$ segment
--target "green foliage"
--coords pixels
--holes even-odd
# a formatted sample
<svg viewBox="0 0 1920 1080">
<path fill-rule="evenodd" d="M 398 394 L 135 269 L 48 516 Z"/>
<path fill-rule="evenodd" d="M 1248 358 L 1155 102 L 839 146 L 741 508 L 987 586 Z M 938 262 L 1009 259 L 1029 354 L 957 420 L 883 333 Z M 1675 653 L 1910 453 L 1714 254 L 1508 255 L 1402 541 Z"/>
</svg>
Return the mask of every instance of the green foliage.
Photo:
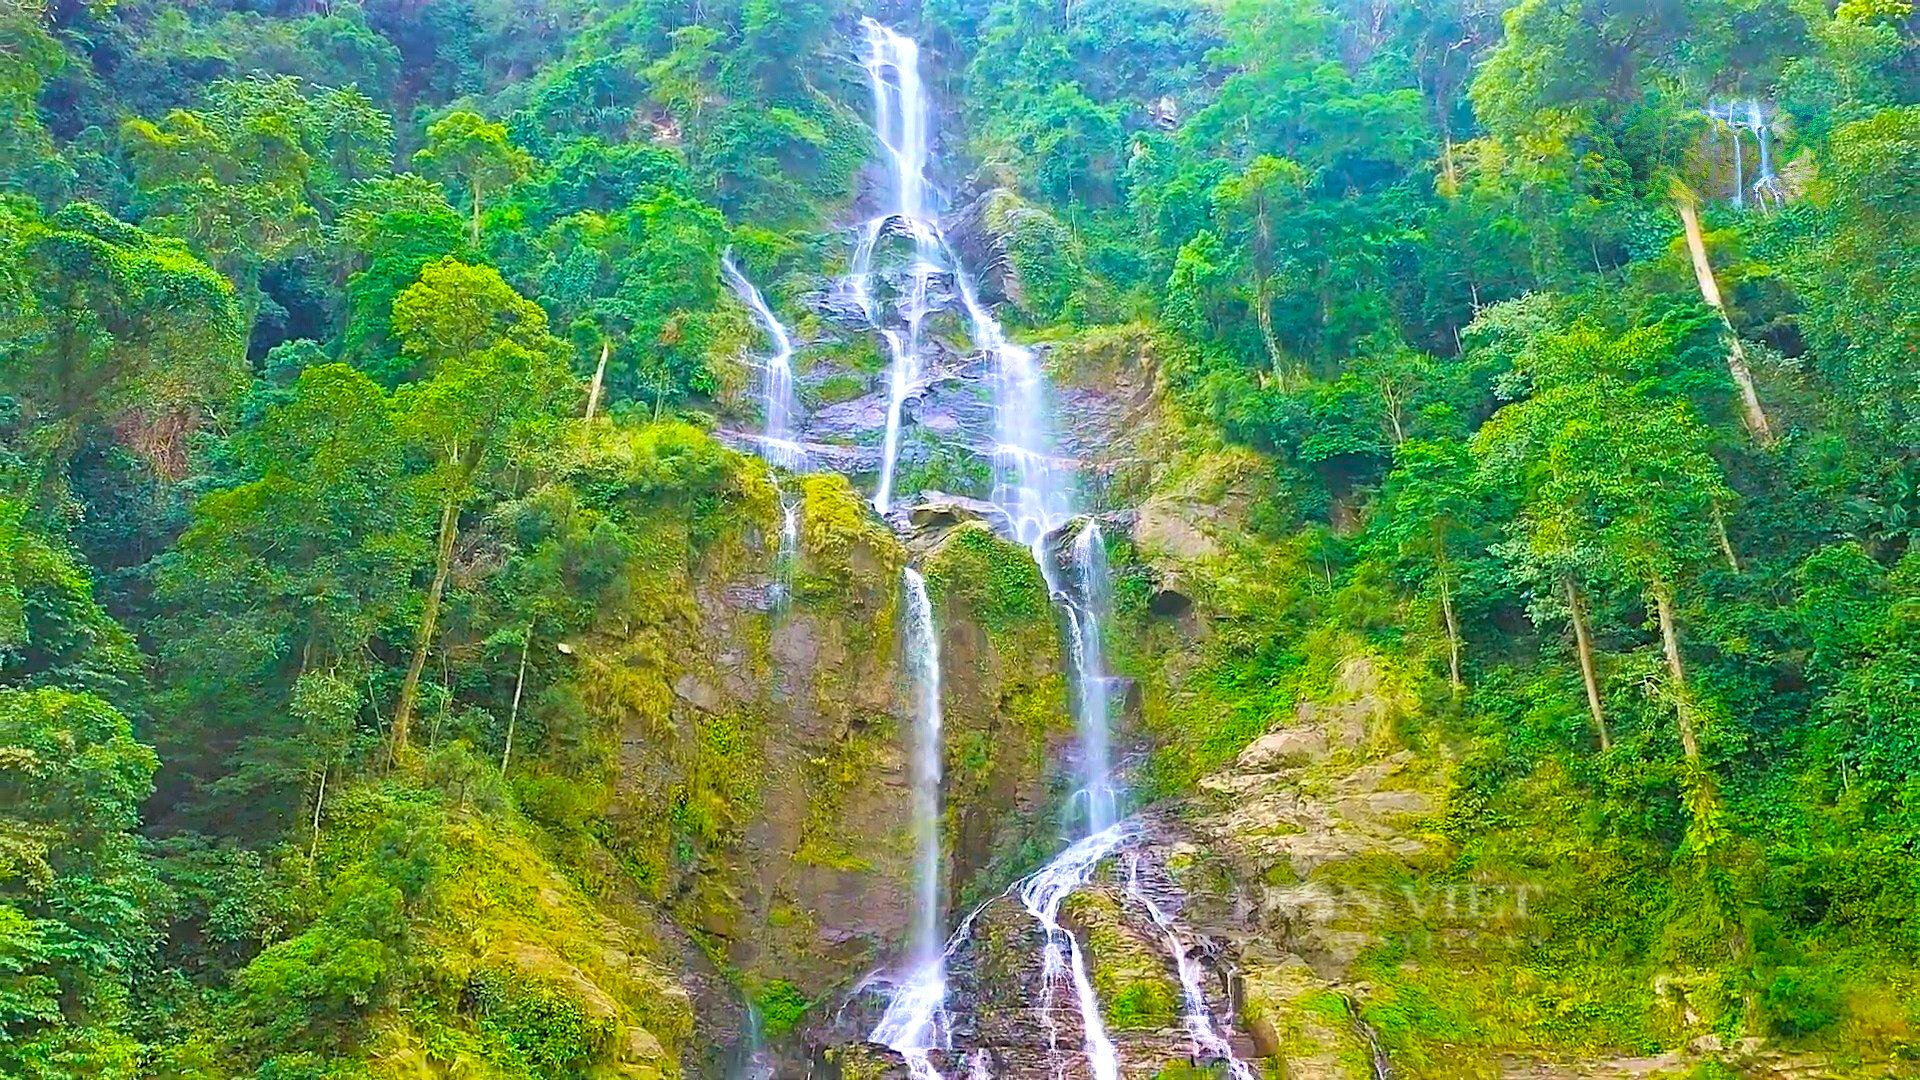
<svg viewBox="0 0 1920 1080">
<path fill-rule="evenodd" d="M 774 979 L 764 983 L 754 995 L 755 1007 L 759 1012 L 762 1029 L 767 1037 L 778 1039 L 784 1038 L 798 1027 L 814 1004 L 791 982 L 783 979 Z"/>
<path fill-rule="evenodd" d="M 630 885 L 687 919 L 731 913 L 718 868 L 759 814 L 768 719 L 749 707 L 680 715 L 668 663 L 725 571 L 756 563 L 778 512 L 770 476 L 707 434 L 739 424 L 748 326 L 717 272 L 729 245 L 792 311 L 832 273 L 871 145 L 866 87 L 845 57 L 856 8 L 833 0 L 276 3 L 17 3 L 0 14 L 0 858 L 0 1072 L 39 1080 L 132 1075 L 323 1077 L 403 1060 L 445 1074 L 589 1075 L 640 1026 L 670 1065 L 692 1027 L 630 942 L 567 945 L 606 928 L 550 860 L 602 899 Z M 1366 1019 L 1410 1072 L 1451 1076 L 1451 1055 L 1651 1053 L 1703 1034 L 1887 1046 L 1913 1019 L 1877 1003 L 1913 979 L 1920 463 L 1916 463 L 1916 80 L 1911 6 L 1899 0 L 1437 3 L 931 1 L 916 26 L 944 112 L 941 187 L 987 192 L 978 223 L 1013 322 L 1050 339 L 1074 381 L 1139 389 L 1103 499 L 1142 496 L 1140 547 L 1115 535 L 1114 666 L 1139 683 L 1140 797 L 1177 797 L 1301 707 L 1347 707 L 1344 660 L 1363 656 L 1390 733 L 1451 768 L 1441 873 L 1551 882 L 1537 935 L 1483 955 L 1395 932 L 1359 961 Z M 955 726 L 949 787 L 967 802 L 1062 717 L 1054 615 L 1028 553 L 964 525 L 925 559 L 944 610 L 965 610 L 1020 672 L 985 728 Z M 848 616 L 848 651 L 888 655 L 904 548 L 842 477 L 806 477 L 795 596 L 807 617 Z M 846 736 L 804 763 L 803 864 L 864 873 L 874 861 L 841 837 L 847 794 L 891 752 L 896 733 L 829 676 L 814 691 Z M 807 314 L 803 359 L 832 360 L 808 404 L 851 401 L 883 363 L 871 340 Z M 984 494 L 987 467 L 968 447 L 916 444 L 900 486 Z M 1758 145 L 1746 130 L 1736 207 L 1729 133 L 1700 107 L 1750 101 L 1769 126 L 1773 189 L 1757 210 Z M 1119 1028 L 1173 1025 L 1171 990 L 1104 976 L 1103 998 Z M 810 1015 L 797 978 L 760 983 L 757 1004 L 776 1038 Z M 1035 856 L 1022 821 L 962 892 Z M 1739 423 L 1742 366 L 1776 430 L 1756 440 Z M 1699 208 L 1707 282 L 1680 235 L 1674 200 Z M 579 423 L 581 388 L 599 374 L 605 408 Z M 132 841 L 142 803 L 157 839 L 150 864 Z M 1343 1000 L 1293 1003 L 1342 1027 Z M 617 977 L 584 953 L 635 959 Z"/>
<path fill-rule="evenodd" d="M 998 649 L 1013 656 L 1032 646 L 1031 637 L 1045 638 L 1055 632 L 1048 592 L 1030 552 L 999 537 L 982 523 L 970 523 L 955 529 L 927 563 L 927 575 L 940 608 L 956 603 L 985 629 Z"/>
<path fill-rule="evenodd" d="M 510 1049 L 512 1064 L 530 1076 L 557 1080 L 584 1075 L 585 1068 L 604 1048 L 612 1026 L 586 1016 L 579 1003 L 558 988 L 533 984 L 514 972 L 483 968 L 470 979 L 464 997 L 479 1020 L 482 1030 L 502 1040 Z"/>
<path fill-rule="evenodd" d="M 135 741 L 127 718 L 96 696 L 59 689 L 20 690 L 0 688 L 0 1033 L 0 1064 L 9 1074 L 33 1080 L 76 1080 L 84 1076 L 132 1076 L 136 1045 L 126 1033 L 128 978 L 152 943 L 141 907 L 151 888 L 151 875 L 135 844 L 140 804 L 151 792 L 156 760 L 151 750 Z"/>
</svg>

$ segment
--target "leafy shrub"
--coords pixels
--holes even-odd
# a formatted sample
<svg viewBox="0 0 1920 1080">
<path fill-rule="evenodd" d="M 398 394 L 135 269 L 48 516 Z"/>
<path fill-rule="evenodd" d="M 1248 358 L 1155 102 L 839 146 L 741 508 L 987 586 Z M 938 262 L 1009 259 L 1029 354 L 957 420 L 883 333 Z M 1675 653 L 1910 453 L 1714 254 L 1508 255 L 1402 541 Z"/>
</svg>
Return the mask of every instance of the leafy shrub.
<svg viewBox="0 0 1920 1080">
<path fill-rule="evenodd" d="M 563 1080 L 584 1075 L 586 1069 L 609 1044 L 613 1028 L 612 1021 L 588 1016 L 578 1001 L 556 988 L 530 982 L 520 973 L 490 968 L 475 973 L 466 989 L 466 1005 L 476 1015 L 483 1030 L 504 1042 L 529 1075 L 546 1080 Z"/>
<path fill-rule="evenodd" d="M 1840 1017 L 1843 1007 L 1842 995 L 1831 972 L 1797 967 L 1784 967 L 1777 970 L 1762 993 L 1762 1006 L 1773 1031 L 1789 1037 L 1812 1035 L 1830 1026 Z"/>
<path fill-rule="evenodd" d="M 756 997 L 756 1006 L 760 1014 L 764 1033 L 771 1038 L 781 1038 L 791 1033 L 799 1024 L 813 1004 L 797 987 L 785 979 L 776 979 L 764 983 Z"/>
</svg>

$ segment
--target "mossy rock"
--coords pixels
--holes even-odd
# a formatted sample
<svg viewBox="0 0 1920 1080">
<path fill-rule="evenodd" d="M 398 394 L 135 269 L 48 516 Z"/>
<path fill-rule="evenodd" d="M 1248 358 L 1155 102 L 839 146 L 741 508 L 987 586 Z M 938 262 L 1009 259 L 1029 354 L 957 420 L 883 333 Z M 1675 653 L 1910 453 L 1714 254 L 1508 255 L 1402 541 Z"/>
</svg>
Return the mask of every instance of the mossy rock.
<svg viewBox="0 0 1920 1080">
<path fill-rule="evenodd" d="M 987 632 L 996 649 L 1007 655 L 1022 656 L 1033 650 L 1058 654 L 1056 619 L 1045 582 L 1028 549 L 1001 538 L 982 522 L 968 522 L 952 530 L 928 559 L 924 570 L 941 611 L 961 609 Z"/>
<path fill-rule="evenodd" d="M 1062 906 L 1063 922 L 1078 934 L 1091 978 L 1109 1027 L 1116 1032 L 1164 1030 L 1178 1026 L 1182 995 L 1177 979 L 1156 947 L 1125 921 L 1117 897 L 1107 889 L 1093 888 L 1074 892 Z"/>
<path fill-rule="evenodd" d="M 808 605 L 840 608 L 863 597 L 892 594 L 907 557 L 903 548 L 843 475 L 815 473 L 802 479 L 800 562 L 795 583 L 796 595 Z"/>
<path fill-rule="evenodd" d="M 1368 1080 L 1373 1075 L 1369 1048 L 1352 1023 L 1348 1004 L 1341 995 L 1318 978 L 1303 961 L 1291 957 L 1279 963 L 1250 965 L 1242 971 L 1243 1021 L 1265 1052 L 1281 1063 L 1283 1075 L 1293 1080 Z"/>
</svg>

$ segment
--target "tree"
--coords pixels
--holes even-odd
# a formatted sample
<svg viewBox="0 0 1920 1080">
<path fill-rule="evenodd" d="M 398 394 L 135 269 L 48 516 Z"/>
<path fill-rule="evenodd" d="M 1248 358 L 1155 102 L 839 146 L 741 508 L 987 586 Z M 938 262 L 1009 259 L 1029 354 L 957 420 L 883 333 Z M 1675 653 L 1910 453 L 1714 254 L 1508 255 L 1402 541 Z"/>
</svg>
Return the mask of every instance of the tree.
<svg viewBox="0 0 1920 1080">
<path fill-rule="evenodd" d="M 1250 294 L 1245 300 L 1255 316 L 1274 374 L 1284 382 L 1298 373 L 1296 366 L 1287 359 L 1274 328 L 1275 278 L 1297 267 L 1289 246 L 1280 236 L 1294 218 L 1291 212 L 1301 199 L 1306 179 L 1304 171 L 1294 162 L 1265 155 L 1252 161 L 1243 172 L 1222 180 L 1214 190 L 1215 216 L 1222 223 L 1224 241 L 1233 246 L 1236 275 Z M 1295 242 L 1306 239 L 1295 234 L 1285 239 Z"/>
<path fill-rule="evenodd" d="M 26 287 L 0 326 L 0 383 L 22 403 L 34 452 L 48 481 L 61 476 L 83 433 L 98 426 L 111 425 L 162 471 L 176 475 L 184 468 L 184 437 L 202 422 L 204 409 L 227 398 L 237 386 L 243 364 L 243 323 L 232 285 L 191 255 L 182 242 L 157 236 L 117 220 L 90 204 L 74 203 L 47 220 L 13 206 L 12 257 Z"/>
<path fill-rule="evenodd" d="M 1683 232 L 1690 259 L 1703 300 L 1715 313 L 1724 328 L 1728 351 L 1726 359 L 1729 374 L 1739 394 L 1743 419 L 1754 437 L 1764 442 L 1772 442 L 1774 435 L 1772 426 L 1762 406 L 1744 348 L 1727 312 L 1704 240 L 1698 215 L 1695 194 L 1677 180 L 1674 185 L 1674 205 L 1683 225 Z"/>
<path fill-rule="evenodd" d="M 566 369 L 564 345 L 547 332 L 544 312 L 512 291 L 493 269 L 446 260 L 429 267 L 417 284 L 396 299 L 394 325 L 405 350 L 427 364 L 428 374 L 422 381 L 403 387 L 397 399 L 409 434 L 435 464 L 424 486 L 441 511 L 432 573 L 410 661 L 395 708 L 390 751 L 397 760 L 407 750 L 420 679 L 431 647 L 453 560 L 460 508 L 472 495 L 476 474 L 508 448 L 506 444 L 540 420 L 550 419 L 577 387 Z"/>
<path fill-rule="evenodd" d="M 471 203 L 471 243 L 476 250 L 480 244 L 484 194 L 503 189 L 525 178 L 532 171 L 532 157 L 510 141 L 504 124 L 488 121 L 472 111 L 456 110 L 428 127 L 426 146 L 415 155 L 415 162 L 431 174 L 438 174 L 446 183 L 468 193 Z"/>
<path fill-rule="evenodd" d="M 1395 466 L 1382 487 L 1369 537 L 1386 548 L 1386 552 L 1415 586 L 1431 588 L 1439 598 L 1448 645 L 1450 683 L 1456 691 L 1463 689 L 1462 661 L 1463 643 L 1458 605 L 1466 580 L 1477 575 L 1487 553 L 1486 532 L 1488 519 L 1495 516 L 1497 503 L 1476 485 L 1472 459 L 1464 443 L 1415 441 L 1402 442 L 1395 451 Z"/>
<path fill-rule="evenodd" d="M 80 1080 L 84 1077 L 130 1078 L 136 1075 L 137 1046 L 125 1031 L 129 975 L 151 944 L 141 905 L 152 885 L 136 839 L 140 805 L 150 792 L 157 761 L 152 751 L 136 742 L 126 717 L 91 694 L 49 688 L 34 690 L 0 689 L 0 839 L 7 857 L 0 861 L 0 1071 L 29 1080 Z"/>
<path fill-rule="evenodd" d="M 64 193 L 73 181 L 73 169 L 58 153 L 38 114 L 39 97 L 48 79 L 64 69 L 69 59 L 60 45 L 31 14 L 34 5 L 24 5 L 0 15 L 0 113 L 0 191 L 23 190 L 45 199 Z"/>
<path fill-rule="evenodd" d="M 315 770 L 315 757 L 337 758 L 339 712 L 292 706 L 300 680 L 325 679 L 354 688 L 361 702 L 371 687 L 370 644 L 405 610 L 414 573 L 424 559 L 428 508 L 419 503 L 400 424 L 390 397 L 366 375 L 342 364 L 324 364 L 303 370 L 288 396 L 235 436 L 228 451 L 232 482 L 201 497 L 184 534 L 158 565 L 157 594 L 166 611 L 155 623 L 170 724 L 164 749 L 172 766 L 205 779 L 204 798 L 236 818 L 286 829 L 294 816 L 293 794 Z M 325 715 L 328 735 L 316 735 L 314 717 Z"/>
<path fill-rule="evenodd" d="M 1640 391 L 1602 376 L 1550 386 L 1503 410 L 1481 430 L 1476 442 L 1491 479 L 1510 485 L 1519 499 L 1520 514 L 1504 552 L 1539 595 L 1541 587 L 1565 589 L 1597 728 L 1604 725 L 1582 613 L 1580 583 L 1587 578 L 1617 579 L 1637 587 L 1653 609 L 1669 677 L 1679 738 L 1699 796 L 1708 799 L 1694 692 L 1687 672 L 1678 618 L 1681 588 L 1714 553 L 1715 516 L 1733 497 L 1707 448 L 1711 438 L 1684 403 L 1649 399 Z"/>
<path fill-rule="evenodd" d="M 124 129 L 142 189 L 152 204 L 148 225 L 186 240 L 236 285 L 251 329 L 264 299 L 260 284 L 266 270 L 317 238 L 320 218 L 313 204 L 316 173 L 329 177 L 319 186 L 336 199 L 348 182 L 375 169 L 383 144 L 391 143 L 391 128 L 363 97 L 351 92 L 330 94 L 317 110 L 290 79 L 258 79 L 217 83 L 210 87 L 206 109 L 172 111 L 159 121 L 129 120 Z"/>
</svg>

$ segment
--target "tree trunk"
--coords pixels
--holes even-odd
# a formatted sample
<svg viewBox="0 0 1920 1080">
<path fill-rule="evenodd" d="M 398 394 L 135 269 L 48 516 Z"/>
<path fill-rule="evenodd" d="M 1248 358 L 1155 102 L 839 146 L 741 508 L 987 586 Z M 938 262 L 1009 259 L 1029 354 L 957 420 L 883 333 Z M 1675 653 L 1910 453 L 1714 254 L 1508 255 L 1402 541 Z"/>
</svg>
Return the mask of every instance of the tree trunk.
<svg viewBox="0 0 1920 1080">
<path fill-rule="evenodd" d="M 1723 514 L 1719 507 L 1715 506 L 1712 512 L 1712 520 L 1718 542 L 1723 554 L 1733 572 L 1739 574 L 1743 572 L 1736 550 L 1732 543 Z"/>
<path fill-rule="evenodd" d="M 1271 309 L 1270 290 L 1267 279 L 1263 277 L 1256 288 L 1257 323 L 1274 372 L 1280 378 L 1283 388 L 1291 383 L 1290 376 L 1274 326 Z"/>
<path fill-rule="evenodd" d="M 1669 587 L 1657 584 L 1651 590 L 1655 603 L 1665 657 L 1674 685 L 1676 701 L 1676 717 L 1684 753 L 1690 763 L 1697 765 L 1700 760 L 1698 740 L 1693 721 L 1692 710 Z"/>
<path fill-rule="evenodd" d="M 1464 684 L 1461 671 L 1462 647 L 1456 612 L 1452 600 L 1450 586 L 1444 572 L 1440 578 L 1441 599 L 1444 618 L 1447 631 L 1450 653 L 1450 678 L 1452 689 L 1457 693 L 1464 689 Z"/>
<path fill-rule="evenodd" d="M 531 622 L 523 639 L 523 646 L 510 713 L 500 769 L 503 777 L 506 775 L 510 760 L 517 717 L 521 704 L 533 627 Z"/>
<path fill-rule="evenodd" d="M 408 746 L 411 720 L 425 663 L 430 650 L 446 583 L 450 574 L 451 560 L 457 532 L 457 508 L 452 500 L 444 504 L 437 549 L 435 574 L 427 596 L 413 655 L 399 695 L 392 727 L 392 744 L 389 751 L 391 760 L 397 761 Z"/>
<path fill-rule="evenodd" d="M 309 863 L 311 868 L 317 857 L 317 848 L 320 836 L 320 830 L 327 778 L 331 766 L 324 765 L 319 781 L 312 823 L 312 831 L 310 844 Z"/>
<path fill-rule="evenodd" d="M 603 343 L 597 367 L 591 382 L 589 400 L 586 412 L 586 420 L 590 423 L 596 415 L 604 384 L 604 377 L 610 356 L 611 348 L 611 339 L 605 339 Z"/>
<path fill-rule="evenodd" d="M 1697 210 L 1689 194 L 1676 197 L 1675 203 L 1681 219 L 1694 270 L 1703 299 L 1718 314 L 1728 341 L 1727 367 L 1741 397 L 1744 420 L 1751 433 L 1763 442 L 1772 442 L 1772 428 L 1762 406 L 1741 342 L 1732 324 L 1717 283 L 1705 246 Z"/>
<path fill-rule="evenodd" d="M 473 254 L 478 258 L 481 233 L 482 199 L 482 191 L 480 182 L 477 175 L 473 179 L 471 185 L 472 198 L 471 241 L 474 250 Z"/>
<path fill-rule="evenodd" d="M 1591 642 L 1577 588 L 1571 579 L 1566 579 L 1565 587 L 1582 675 L 1591 714 L 1603 752 L 1611 749 L 1611 738 L 1604 714 Z"/>
</svg>

